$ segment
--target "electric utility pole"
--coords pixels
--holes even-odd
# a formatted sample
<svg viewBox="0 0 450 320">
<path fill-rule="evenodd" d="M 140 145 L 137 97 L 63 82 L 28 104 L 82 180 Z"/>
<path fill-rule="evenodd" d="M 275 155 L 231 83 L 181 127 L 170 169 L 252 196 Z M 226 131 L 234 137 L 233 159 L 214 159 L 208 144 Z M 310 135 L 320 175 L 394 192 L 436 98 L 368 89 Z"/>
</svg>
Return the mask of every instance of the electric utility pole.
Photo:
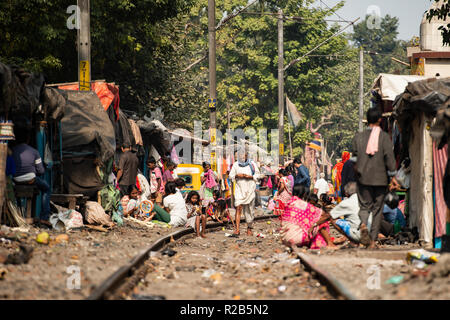
<svg viewBox="0 0 450 320">
<path fill-rule="evenodd" d="M 82 91 L 91 91 L 91 47 L 90 24 L 90 0 L 77 0 L 77 4 L 80 9 L 80 29 L 77 30 L 78 59 L 78 64 L 79 74 L 78 72 L 79 90 Z"/>
<path fill-rule="evenodd" d="M 278 102 L 279 120 L 278 124 L 279 136 L 279 164 L 284 166 L 284 55 L 283 24 L 283 11 L 280 9 L 278 13 Z"/>
<path fill-rule="evenodd" d="M 210 112 L 210 128 L 211 152 L 211 167 L 215 172 L 217 169 L 216 148 L 216 109 L 217 105 L 216 94 L 216 38 L 215 15 L 215 0 L 208 0 L 208 24 L 209 46 L 209 90 L 210 96 L 208 101 Z"/>
<path fill-rule="evenodd" d="M 359 54 L 360 60 L 360 65 L 359 69 L 360 73 L 359 94 L 359 132 L 363 132 L 363 118 L 364 98 L 364 52 L 362 46 L 360 48 L 360 56 Z"/>
</svg>

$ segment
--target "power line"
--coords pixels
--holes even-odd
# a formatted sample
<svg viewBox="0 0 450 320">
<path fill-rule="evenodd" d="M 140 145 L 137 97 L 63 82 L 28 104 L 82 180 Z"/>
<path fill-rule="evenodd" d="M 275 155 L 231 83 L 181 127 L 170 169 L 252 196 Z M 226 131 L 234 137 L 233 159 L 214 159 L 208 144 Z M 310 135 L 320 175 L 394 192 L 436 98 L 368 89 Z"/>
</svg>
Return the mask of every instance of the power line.
<svg viewBox="0 0 450 320">
<path fill-rule="evenodd" d="M 320 43 L 312 49 L 310 50 L 305 54 L 299 58 L 295 59 L 288 64 L 284 69 L 285 72 L 289 67 L 290 67 L 298 62 L 302 59 L 307 56 L 311 53 L 319 48 L 333 38 L 339 35 L 340 34 L 351 25 L 352 25 L 361 18 L 359 18 L 359 17 L 353 21 L 343 28 L 338 31 L 328 38 Z"/>
<path fill-rule="evenodd" d="M 287 20 L 310 21 L 318 21 L 335 22 L 348 23 L 352 21 L 346 20 L 326 19 L 322 19 L 308 18 L 296 16 L 284 16 L 283 20 Z M 243 14 L 250 15 L 271 16 L 275 18 L 277 14 L 278 13 L 264 12 L 243 12 Z"/>
<path fill-rule="evenodd" d="M 343 18 L 335 11 L 333 11 L 333 9 L 327 5 L 324 1 L 320 0 L 321 3 L 323 4 L 329 9 L 336 15 L 341 19 L 343 20 L 347 20 Z"/>
</svg>

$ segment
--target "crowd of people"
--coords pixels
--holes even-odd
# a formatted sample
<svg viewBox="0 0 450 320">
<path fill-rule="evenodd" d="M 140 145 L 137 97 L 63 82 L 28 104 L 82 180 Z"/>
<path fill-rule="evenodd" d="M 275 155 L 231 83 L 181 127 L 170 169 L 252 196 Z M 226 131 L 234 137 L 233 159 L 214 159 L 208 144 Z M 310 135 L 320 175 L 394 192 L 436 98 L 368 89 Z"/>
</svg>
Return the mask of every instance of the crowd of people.
<svg viewBox="0 0 450 320">
<path fill-rule="evenodd" d="M 356 134 L 353 140 L 352 155 L 348 152 L 342 153 L 342 160 L 333 168 L 334 192 L 328 185 L 322 172 L 311 192 L 308 181 L 304 178 L 306 170 L 302 168 L 300 159 L 294 159 L 295 172 L 289 166 L 279 171 L 280 180 L 278 193 L 275 198 L 276 202 L 275 209 L 281 217 L 282 225 L 283 242 L 287 245 L 307 246 L 311 249 L 325 247 L 334 248 L 339 244 L 348 240 L 350 246 L 357 246 L 361 244 L 368 248 L 376 248 L 378 239 L 391 236 L 401 228 L 406 226 L 406 219 L 398 195 L 393 191 L 401 187 L 395 178 L 396 172 L 396 164 L 393 151 L 393 146 L 389 136 L 379 128 L 382 116 L 378 109 L 368 109 L 367 116 L 368 127 L 362 132 Z M 342 236 L 333 240 L 330 236 L 329 227 L 331 223 Z M 291 182 L 295 176 L 293 187 Z"/>
<path fill-rule="evenodd" d="M 198 237 L 205 237 L 206 221 L 231 222 L 234 231 L 232 237 L 239 237 L 241 216 L 245 218 L 247 226 L 246 235 L 253 236 L 253 223 L 255 215 L 255 208 L 262 205 L 261 196 L 265 191 L 266 212 L 272 212 L 280 217 L 283 242 L 288 245 L 306 246 L 310 248 L 334 247 L 347 240 L 354 246 L 360 243 L 370 248 L 375 248 L 378 238 L 390 236 L 406 225 L 404 206 L 395 193 L 387 191 L 398 189 L 399 185 L 395 178 L 396 168 L 392 143 L 388 135 L 380 129 L 381 113 L 372 107 L 367 113 L 368 127 L 362 132 L 355 134 L 351 152 L 343 152 L 342 158 L 332 170 L 333 185 L 327 180 L 324 172 L 320 173 L 313 185 L 307 168 L 299 156 L 274 172 L 268 163 L 262 165 L 250 159 L 245 148 L 235 155 L 236 161 L 219 177 L 208 162 L 204 162 L 200 190 L 187 192 L 183 188 L 186 182 L 176 174 L 176 165 L 167 154 L 157 161 L 153 156 L 147 159 L 145 176 L 139 171 L 139 160 L 129 144 L 124 144 L 113 179 L 114 185 L 120 190 L 121 198 L 119 210 L 126 217 L 132 217 L 146 221 L 156 220 L 177 227 L 193 227 Z M 9 157 L 7 169 L 16 184 L 34 184 L 43 192 L 41 220 L 49 220 L 49 188 L 39 176 L 44 172 L 39 152 L 28 145 L 27 136 L 19 134 Z M 335 239 L 330 234 L 330 224 L 343 235 Z M 234 215 L 229 210 L 233 204 L 235 211 Z"/>
<path fill-rule="evenodd" d="M 248 158 L 248 152 L 244 151 L 237 154 L 236 160 L 223 177 L 214 172 L 208 162 L 204 162 L 200 190 L 187 192 L 183 190 L 185 183 L 183 179 L 177 177 L 175 170 L 177 165 L 168 158 L 157 161 L 151 156 L 147 162 L 147 174 L 145 178 L 138 170 L 138 161 L 127 145 L 123 146 L 118 168 L 117 183 L 123 195 L 122 204 L 124 216 L 132 216 L 144 220 L 158 220 L 176 227 L 191 227 L 195 229 L 197 236 L 205 237 L 206 221 L 231 222 L 234 230 L 232 237 L 239 237 L 241 217 L 245 218 L 247 226 L 246 235 L 253 236 L 253 224 L 256 207 L 261 206 L 261 195 L 263 190 L 269 190 L 266 212 L 273 212 L 280 217 L 282 240 L 286 245 L 306 246 L 313 249 L 325 247 L 332 248 L 348 240 L 350 246 L 363 245 L 370 248 L 376 247 L 376 241 L 380 238 L 392 236 L 398 227 L 405 227 L 406 221 L 398 195 L 387 191 L 399 188 L 395 178 L 396 170 L 392 144 L 387 134 L 380 129 L 381 114 L 375 109 L 370 109 L 367 114 L 368 128 L 354 137 L 352 152 L 343 152 L 342 158 L 332 170 L 333 185 L 325 179 L 325 172 L 320 173 L 313 185 L 307 168 L 298 157 L 275 172 L 267 165 L 261 165 Z M 335 238 L 330 235 L 330 224 L 342 235 Z M 152 210 L 144 212 L 141 204 L 147 201 Z M 231 203 L 235 207 L 235 214 L 230 214 Z"/>
</svg>

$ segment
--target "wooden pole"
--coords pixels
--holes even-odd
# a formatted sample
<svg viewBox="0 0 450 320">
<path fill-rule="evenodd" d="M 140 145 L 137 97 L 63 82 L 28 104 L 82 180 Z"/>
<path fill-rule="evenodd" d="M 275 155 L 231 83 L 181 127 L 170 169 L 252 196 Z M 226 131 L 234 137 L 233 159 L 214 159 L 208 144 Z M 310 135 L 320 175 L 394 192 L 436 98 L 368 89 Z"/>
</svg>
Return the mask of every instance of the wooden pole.
<svg viewBox="0 0 450 320">
<path fill-rule="evenodd" d="M 79 83 L 79 91 L 91 91 L 91 46 L 90 23 L 90 0 L 78 0 L 77 2 L 80 9 L 80 28 L 77 32 L 78 54 L 78 61 L 79 71 L 78 75 Z"/>
<path fill-rule="evenodd" d="M 278 124 L 279 136 L 279 159 L 280 165 L 284 165 L 284 51 L 283 28 L 283 11 L 280 9 L 278 13 L 278 102 L 279 120 Z"/>
</svg>

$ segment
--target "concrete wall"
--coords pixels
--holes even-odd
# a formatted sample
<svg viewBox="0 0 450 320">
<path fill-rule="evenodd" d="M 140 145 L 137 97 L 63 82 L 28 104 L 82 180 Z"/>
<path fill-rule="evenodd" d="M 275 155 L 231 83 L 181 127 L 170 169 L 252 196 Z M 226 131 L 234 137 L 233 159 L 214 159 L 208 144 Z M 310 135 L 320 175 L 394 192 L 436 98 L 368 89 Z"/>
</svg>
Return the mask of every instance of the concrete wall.
<svg viewBox="0 0 450 320">
<path fill-rule="evenodd" d="M 436 16 L 429 23 L 426 18 L 426 14 L 424 14 L 420 27 L 420 47 L 421 51 L 450 51 L 450 45 L 443 46 L 442 41 L 442 35 L 440 30 L 437 29 L 441 26 L 445 26 L 449 22 L 440 20 Z M 433 2 L 430 7 L 434 9 L 439 8 L 445 4 L 442 0 L 438 2 Z"/>
<path fill-rule="evenodd" d="M 440 77 L 450 77 L 450 59 L 431 59 L 429 58 L 425 60 L 425 76 L 430 77 L 434 77 L 438 72 L 440 75 Z"/>
</svg>

